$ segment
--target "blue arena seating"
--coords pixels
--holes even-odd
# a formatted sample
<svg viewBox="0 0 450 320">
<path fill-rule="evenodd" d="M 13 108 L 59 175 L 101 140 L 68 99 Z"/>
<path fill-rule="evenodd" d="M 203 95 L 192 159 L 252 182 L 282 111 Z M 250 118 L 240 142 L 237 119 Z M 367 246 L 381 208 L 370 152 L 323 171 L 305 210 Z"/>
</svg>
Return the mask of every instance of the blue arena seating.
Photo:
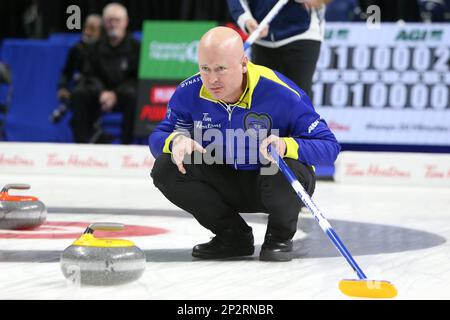
<svg viewBox="0 0 450 320">
<path fill-rule="evenodd" d="M 57 124 L 49 123 L 49 116 L 58 105 L 56 94 L 58 80 L 69 50 L 80 38 L 80 34 L 72 33 L 57 33 L 44 40 L 16 39 L 5 39 L 2 44 L 0 55 L 4 63 L 8 64 L 11 70 L 13 82 L 13 93 L 5 128 L 6 134 L 9 141 L 50 142 L 73 142 L 73 137 L 69 125 L 70 113 Z M 104 115 L 105 132 L 110 131 L 116 136 L 120 135 L 117 115 Z M 141 32 L 132 33 L 136 39 L 141 39 Z"/>
</svg>

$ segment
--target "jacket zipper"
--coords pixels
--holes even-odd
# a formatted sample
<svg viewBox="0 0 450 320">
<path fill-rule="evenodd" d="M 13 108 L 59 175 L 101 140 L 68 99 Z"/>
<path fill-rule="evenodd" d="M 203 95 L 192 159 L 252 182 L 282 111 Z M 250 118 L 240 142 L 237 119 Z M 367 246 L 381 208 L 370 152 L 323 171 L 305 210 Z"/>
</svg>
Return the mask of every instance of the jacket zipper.
<svg viewBox="0 0 450 320">
<path fill-rule="evenodd" d="M 227 111 L 229 115 L 228 119 L 229 121 L 229 128 L 231 131 L 232 127 L 231 122 L 232 114 L 234 110 L 236 107 L 231 108 L 231 106 L 227 105 Z M 234 158 L 234 166 L 235 170 L 237 170 L 237 166 L 236 155 L 232 158 Z M 230 156 L 232 156 L 232 151 L 234 151 L 230 149 Z M 230 142 L 229 145 L 231 145 Z M 234 137 L 233 135 L 232 138 Z"/>
<path fill-rule="evenodd" d="M 236 106 L 232 108 L 231 107 L 230 105 L 223 103 L 223 104 L 219 102 L 219 104 L 225 108 L 228 114 L 228 127 L 231 131 L 232 127 L 231 122 L 232 118 L 232 114 Z M 232 146 L 231 145 L 230 141 L 227 141 L 227 151 L 228 151 L 230 157 L 234 156 L 233 155 L 233 153 L 230 146 Z M 237 162 L 235 157 L 233 157 L 234 163 L 234 167 L 236 171 L 237 169 Z M 227 140 L 231 139 L 228 137 L 227 137 Z M 227 136 L 226 132 L 225 133 Z"/>
</svg>

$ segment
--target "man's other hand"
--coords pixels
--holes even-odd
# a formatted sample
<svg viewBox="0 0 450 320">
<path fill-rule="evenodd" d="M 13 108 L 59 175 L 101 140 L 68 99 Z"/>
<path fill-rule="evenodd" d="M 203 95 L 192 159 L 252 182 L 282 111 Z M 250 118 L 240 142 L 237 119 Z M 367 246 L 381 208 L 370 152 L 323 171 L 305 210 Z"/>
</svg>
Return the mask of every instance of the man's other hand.
<svg viewBox="0 0 450 320">
<path fill-rule="evenodd" d="M 270 136 L 263 140 L 260 146 L 260 153 L 268 160 L 274 163 L 275 161 L 272 156 L 268 153 L 268 147 L 271 143 L 273 148 L 275 146 L 278 153 L 282 158 L 285 155 L 286 151 L 286 144 L 284 140 L 284 139 L 274 135 L 270 135 Z"/>
<path fill-rule="evenodd" d="M 67 89 L 63 88 L 62 88 L 58 90 L 57 95 L 58 99 L 61 100 L 65 100 L 70 98 L 71 94 Z"/>
<path fill-rule="evenodd" d="M 191 155 L 195 150 L 202 153 L 206 153 L 206 149 L 205 149 L 197 142 L 183 135 L 178 135 L 173 139 L 172 144 L 172 157 L 179 170 L 181 174 L 186 174 L 186 171 L 183 165 L 183 161 L 186 154 Z"/>
</svg>

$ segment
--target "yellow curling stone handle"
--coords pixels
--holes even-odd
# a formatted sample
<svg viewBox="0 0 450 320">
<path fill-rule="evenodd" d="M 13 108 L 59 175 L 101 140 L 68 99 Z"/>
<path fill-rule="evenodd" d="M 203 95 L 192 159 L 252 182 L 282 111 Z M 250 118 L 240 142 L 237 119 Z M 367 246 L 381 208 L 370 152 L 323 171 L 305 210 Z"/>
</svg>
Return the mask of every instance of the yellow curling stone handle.
<svg viewBox="0 0 450 320">
<path fill-rule="evenodd" d="M 98 230 L 105 231 L 121 231 L 126 227 L 122 224 L 116 223 L 95 223 L 90 225 L 85 231 L 81 237 L 73 242 L 73 245 L 79 246 L 94 247 L 106 248 L 123 247 L 131 247 L 136 245 L 132 241 L 121 239 L 113 239 L 99 238 L 95 238 L 94 232 Z"/>
</svg>

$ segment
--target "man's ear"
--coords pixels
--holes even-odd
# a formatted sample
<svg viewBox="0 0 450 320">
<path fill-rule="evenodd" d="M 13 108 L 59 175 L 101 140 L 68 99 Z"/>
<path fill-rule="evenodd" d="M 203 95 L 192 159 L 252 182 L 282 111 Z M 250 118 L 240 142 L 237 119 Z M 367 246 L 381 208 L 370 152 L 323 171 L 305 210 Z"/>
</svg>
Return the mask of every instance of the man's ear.
<svg viewBox="0 0 450 320">
<path fill-rule="evenodd" d="M 242 61 L 243 71 L 243 73 L 247 73 L 248 69 L 248 64 L 249 60 L 247 56 L 245 54 Z"/>
</svg>

